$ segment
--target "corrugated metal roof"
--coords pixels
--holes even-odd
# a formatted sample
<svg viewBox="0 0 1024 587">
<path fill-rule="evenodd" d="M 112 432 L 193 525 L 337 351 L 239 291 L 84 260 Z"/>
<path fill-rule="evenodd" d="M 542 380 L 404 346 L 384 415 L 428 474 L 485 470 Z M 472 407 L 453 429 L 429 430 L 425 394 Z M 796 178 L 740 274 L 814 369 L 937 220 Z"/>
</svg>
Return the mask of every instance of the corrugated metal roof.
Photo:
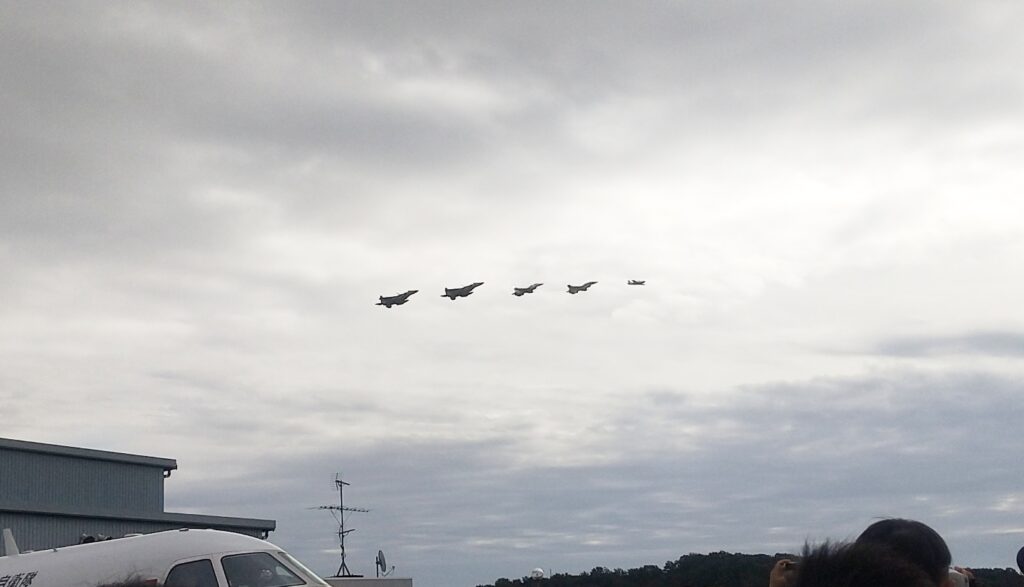
<svg viewBox="0 0 1024 587">
<path fill-rule="evenodd" d="M 206 526 L 222 528 L 233 528 L 272 531 L 276 529 L 276 520 L 256 519 L 167 512 L 137 512 L 85 511 L 77 509 L 53 508 L 24 508 L 0 506 L 0 512 L 15 514 L 98 519 L 144 522 L 167 523 L 195 526 Z"/>
<path fill-rule="evenodd" d="M 5 449 L 65 456 L 88 459 L 137 464 L 147 466 L 158 467 L 166 471 L 177 469 L 177 460 L 162 458 L 81 448 L 32 442 L 5 438 L 0 438 L 0 449 Z"/>
</svg>

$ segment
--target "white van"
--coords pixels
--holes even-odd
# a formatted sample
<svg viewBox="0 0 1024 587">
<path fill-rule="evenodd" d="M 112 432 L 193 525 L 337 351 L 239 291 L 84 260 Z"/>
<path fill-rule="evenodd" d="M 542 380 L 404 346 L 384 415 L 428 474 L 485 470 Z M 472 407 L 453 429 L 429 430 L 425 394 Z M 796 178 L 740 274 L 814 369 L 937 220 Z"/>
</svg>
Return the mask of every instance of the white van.
<svg viewBox="0 0 1024 587">
<path fill-rule="evenodd" d="M 4 587 L 90 587 L 133 580 L 148 585 L 167 587 L 282 587 L 305 586 L 329 587 L 324 581 L 284 551 L 268 542 L 240 534 L 214 530 L 183 529 L 142 535 L 134 535 L 117 539 L 0 557 L 0 584 Z"/>
</svg>

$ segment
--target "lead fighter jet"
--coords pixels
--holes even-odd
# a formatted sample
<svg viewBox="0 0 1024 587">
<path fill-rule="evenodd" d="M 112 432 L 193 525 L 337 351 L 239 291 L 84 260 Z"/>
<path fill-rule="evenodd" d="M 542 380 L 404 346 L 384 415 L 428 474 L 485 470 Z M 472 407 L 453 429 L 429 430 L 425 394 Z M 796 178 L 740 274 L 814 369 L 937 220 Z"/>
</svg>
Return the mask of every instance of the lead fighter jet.
<svg viewBox="0 0 1024 587">
<path fill-rule="evenodd" d="M 568 285 L 568 294 L 575 294 L 580 292 L 587 291 L 589 287 L 597 283 L 596 281 L 590 281 L 578 286 Z"/>
<path fill-rule="evenodd" d="M 483 282 L 476 282 L 466 286 L 458 288 L 445 288 L 445 293 L 440 297 L 447 297 L 452 300 L 454 300 L 458 297 L 466 297 L 472 294 L 475 288 L 483 284 Z"/>
<path fill-rule="evenodd" d="M 645 285 L 645 280 L 632 280 L 632 279 L 628 281 L 628 285 L 638 285 L 642 286 Z"/>
<path fill-rule="evenodd" d="M 523 296 L 525 294 L 533 293 L 538 286 L 544 285 L 541 283 L 536 283 L 524 288 L 514 287 L 514 291 L 512 295 L 519 297 Z"/>
<path fill-rule="evenodd" d="M 376 305 L 381 305 L 387 308 L 389 308 L 395 305 L 401 305 L 407 302 L 410 296 L 418 292 L 418 290 L 408 290 L 406 292 L 392 296 L 379 296 L 379 301 Z"/>
</svg>

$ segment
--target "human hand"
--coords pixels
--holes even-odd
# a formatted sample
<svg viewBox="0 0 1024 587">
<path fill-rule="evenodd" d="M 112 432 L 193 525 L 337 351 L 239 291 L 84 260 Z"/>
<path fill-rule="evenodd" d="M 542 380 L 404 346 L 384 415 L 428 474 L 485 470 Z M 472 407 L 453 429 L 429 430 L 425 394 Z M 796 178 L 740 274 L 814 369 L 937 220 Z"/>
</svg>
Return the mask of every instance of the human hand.
<svg viewBox="0 0 1024 587">
<path fill-rule="evenodd" d="M 769 582 L 769 587 L 789 587 L 795 583 L 795 574 L 797 563 L 789 559 L 780 559 L 773 567 L 770 573 Z"/>
<path fill-rule="evenodd" d="M 957 571 L 964 575 L 969 579 L 973 579 L 975 578 L 972 571 L 968 568 L 957 566 L 952 567 Z"/>
</svg>

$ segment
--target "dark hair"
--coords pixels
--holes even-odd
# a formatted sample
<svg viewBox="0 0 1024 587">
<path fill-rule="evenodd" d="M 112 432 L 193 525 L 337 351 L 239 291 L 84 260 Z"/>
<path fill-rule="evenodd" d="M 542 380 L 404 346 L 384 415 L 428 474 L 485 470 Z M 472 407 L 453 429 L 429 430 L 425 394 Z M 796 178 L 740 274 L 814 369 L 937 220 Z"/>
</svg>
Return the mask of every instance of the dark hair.
<svg viewBox="0 0 1024 587">
<path fill-rule="evenodd" d="M 1024 573 L 1024 546 L 1018 552 L 1016 558 L 1017 564 L 1022 573 Z"/>
<path fill-rule="evenodd" d="M 881 520 L 871 525 L 857 538 L 856 543 L 869 543 L 887 546 L 924 570 L 935 585 L 940 585 L 946 580 L 951 562 L 951 554 L 944 540 L 934 529 L 919 521 L 894 518 Z"/>
<path fill-rule="evenodd" d="M 929 576 L 918 566 L 884 545 L 868 543 L 825 543 L 813 549 L 806 545 L 800 562 L 795 587 L 934 587 Z"/>
</svg>

